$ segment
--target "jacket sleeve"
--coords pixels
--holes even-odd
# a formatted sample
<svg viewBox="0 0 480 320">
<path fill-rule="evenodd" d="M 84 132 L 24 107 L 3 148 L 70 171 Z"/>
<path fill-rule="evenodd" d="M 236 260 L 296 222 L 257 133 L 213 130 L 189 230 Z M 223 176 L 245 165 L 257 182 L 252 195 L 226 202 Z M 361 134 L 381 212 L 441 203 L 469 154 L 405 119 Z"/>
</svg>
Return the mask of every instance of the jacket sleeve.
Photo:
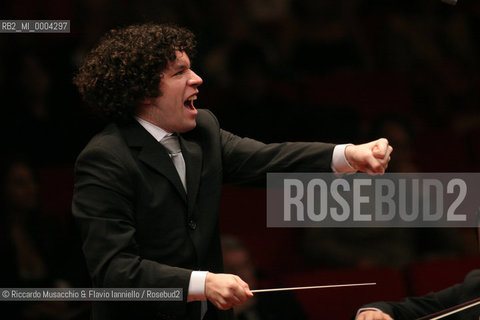
<svg viewBox="0 0 480 320">
<path fill-rule="evenodd" d="M 333 152 L 335 145 L 326 143 L 316 142 L 291 142 L 266 144 L 252 139 L 239 137 L 227 131 L 221 130 L 220 132 L 222 149 L 222 157 L 224 180 L 225 183 L 246 183 L 258 181 L 264 181 L 267 172 L 331 172 L 331 164 Z"/>
<path fill-rule="evenodd" d="M 451 307 L 459 303 L 458 300 L 462 293 L 464 284 L 458 284 L 438 292 L 433 292 L 420 297 L 410 297 L 398 302 L 379 302 L 366 305 L 361 308 L 376 308 L 390 315 L 394 320 L 409 320 L 414 319 L 434 313 L 438 312 Z"/>
</svg>

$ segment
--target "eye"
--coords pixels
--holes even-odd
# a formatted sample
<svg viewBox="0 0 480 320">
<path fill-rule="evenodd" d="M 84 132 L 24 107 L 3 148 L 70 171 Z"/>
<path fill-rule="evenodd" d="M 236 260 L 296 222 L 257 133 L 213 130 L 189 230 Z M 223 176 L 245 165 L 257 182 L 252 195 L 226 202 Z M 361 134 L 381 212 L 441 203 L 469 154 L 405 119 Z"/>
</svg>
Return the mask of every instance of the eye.
<svg viewBox="0 0 480 320">
<path fill-rule="evenodd" d="M 177 76 L 182 75 L 185 71 L 185 69 L 181 69 L 181 70 L 175 73 L 174 76 Z"/>
</svg>

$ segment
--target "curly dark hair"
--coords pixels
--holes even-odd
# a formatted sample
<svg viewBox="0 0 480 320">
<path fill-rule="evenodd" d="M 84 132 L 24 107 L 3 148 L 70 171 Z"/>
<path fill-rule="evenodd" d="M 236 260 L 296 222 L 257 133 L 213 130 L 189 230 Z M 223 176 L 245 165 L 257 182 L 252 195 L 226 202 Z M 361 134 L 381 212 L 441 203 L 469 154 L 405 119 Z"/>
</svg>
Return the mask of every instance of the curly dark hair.
<svg viewBox="0 0 480 320">
<path fill-rule="evenodd" d="M 184 52 L 191 58 L 195 53 L 196 42 L 193 33 L 186 29 L 171 25 L 142 24 L 144 25 L 134 25 L 121 29 L 109 31 L 102 39 L 97 47 L 89 52 L 74 79 L 74 83 L 78 88 L 84 100 L 92 109 L 94 113 L 103 118 L 114 121 L 123 120 L 134 114 L 139 101 L 148 97 L 157 97 L 162 94 L 159 90 L 159 85 L 162 75 L 168 64 L 176 59 L 176 51 Z"/>
</svg>

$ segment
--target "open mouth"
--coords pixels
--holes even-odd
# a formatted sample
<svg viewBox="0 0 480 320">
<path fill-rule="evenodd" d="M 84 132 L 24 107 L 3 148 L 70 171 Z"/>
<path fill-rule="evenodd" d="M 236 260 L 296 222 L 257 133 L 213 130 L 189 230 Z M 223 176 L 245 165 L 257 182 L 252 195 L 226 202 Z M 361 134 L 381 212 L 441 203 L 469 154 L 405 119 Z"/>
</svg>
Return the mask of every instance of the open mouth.
<svg viewBox="0 0 480 320">
<path fill-rule="evenodd" d="M 193 101 L 197 99 L 197 96 L 195 95 L 193 96 L 192 96 L 185 101 L 184 104 L 185 107 L 192 110 L 195 110 L 195 108 L 193 104 Z"/>
</svg>

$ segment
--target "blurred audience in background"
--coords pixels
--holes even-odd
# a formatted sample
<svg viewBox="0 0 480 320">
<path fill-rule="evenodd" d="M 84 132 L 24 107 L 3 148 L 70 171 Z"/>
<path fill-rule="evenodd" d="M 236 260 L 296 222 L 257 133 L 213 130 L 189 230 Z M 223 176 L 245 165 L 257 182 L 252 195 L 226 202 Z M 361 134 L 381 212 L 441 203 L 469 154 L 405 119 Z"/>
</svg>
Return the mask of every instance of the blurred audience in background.
<svg viewBox="0 0 480 320">
<path fill-rule="evenodd" d="M 307 318 L 305 314 L 292 292 L 287 291 L 283 292 L 256 293 L 254 297 L 249 299 L 242 305 L 234 308 L 235 319 L 242 320 L 282 320 L 295 319 L 302 320 Z M 248 251 L 244 246 L 239 239 L 233 236 L 226 235 L 222 237 L 222 247 L 225 272 L 237 275 L 243 280 L 248 283 L 251 289 L 271 288 L 274 283 L 272 279 L 268 279 L 268 274 L 261 277 L 256 269 Z"/>
<path fill-rule="evenodd" d="M 200 46 L 192 68 L 203 76 L 204 83 L 200 89 L 198 105 L 213 110 L 224 129 L 267 142 L 294 140 L 339 142 L 349 140 L 353 143 L 367 140 L 373 131 L 388 138 L 396 150 L 389 172 L 467 172 L 480 170 L 480 62 L 480 44 L 475 35 L 480 33 L 480 2 L 473 0 L 459 0 L 455 7 L 439 1 L 391 1 L 375 0 L 317 1 L 313 0 L 225 1 L 220 0 L 118 1 L 56 1 L 14 0 L 0 4 L 3 19 L 71 19 L 71 34 L 0 34 L 0 92 L 2 99 L 2 148 L 5 160 L 2 169 L 2 256 L 11 258 L 0 265 L 3 286 L 21 286 L 56 285 L 55 279 L 70 280 L 67 265 L 79 260 L 58 254 L 62 252 L 78 253 L 68 240 L 68 227 L 45 221 L 49 216 L 38 212 L 39 190 L 32 171 L 33 167 L 73 166 L 76 156 L 95 132 L 102 127 L 101 120 L 94 126 L 71 82 L 74 70 L 85 54 L 108 29 L 139 22 L 171 22 L 188 27 L 198 35 Z M 471 254 L 472 230 L 442 232 L 426 229 L 409 232 L 398 230 L 319 230 L 309 229 L 301 235 L 303 256 L 313 267 L 340 268 L 350 266 L 388 265 L 399 268 L 419 259 L 430 259 L 441 256 L 463 256 Z M 22 160 L 12 161 L 18 150 L 27 155 L 33 166 Z M 231 251 L 228 247 L 225 256 L 227 269 Z M 264 297 L 258 294 L 251 304 L 259 303 Z"/>
<path fill-rule="evenodd" d="M 194 0 L 170 1 L 66 1 L 60 5 L 54 0 L 48 1 L 52 6 L 40 5 L 31 0 L 17 0 L 2 5 L 5 15 L 17 19 L 32 19 L 47 15 L 60 15 L 71 20 L 71 34 L 1 34 L 2 59 L 9 62 L 0 68 L 0 82 L 6 114 L 4 132 L 10 133 L 11 142 L 50 149 L 41 156 L 38 148 L 31 153 L 46 164 L 71 164 L 86 141 L 102 125 L 92 126 L 84 118 L 89 117 L 71 83 L 73 69 L 105 30 L 137 22 L 171 22 L 187 26 L 198 35 L 200 46 L 192 67 L 205 77 L 199 102 L 214 111 L 225 129 L 266 141 L 331 139 L 335 143 L 349 137 L 354 142 L 365 140 L 379 110 L 388 111 L 410 120 L 409 129 L 417 133 L 409 147 L 417 169 L 423 171 L 467 171 L 478 167 L 478 154 L 475 136 L 478 119 L 479 90 L 478 53 L 480 46 L 474 36 L 480 27 L 480 5 L 474 0 L 462 0 L 455 8 L 438 1 L 375 1 L 355 0 L 341 1 L 281 0 L 237 2 L 213 0 L 200 3 Z M 444 152 L 445 144 L 427 143 L 433 137 L 455 143 L 457 152 Z M 20 121 L 34 122 L 22 131 L 18 130 Z M 342 130 L 328 130 L 334 126 L 342 126 Z M 398 159 L 399 166 L 409 166 Z M 438 160 L 432 162 L 426 153 Z M 249 126 L 239 125 L 246 122 L 253 123 Z"/>
<path fill-rule="evenodd" d="M 18 156 L 4 158 L 1 166 L 0 249 L 0 254 L 3 258 L 0 267 L 0 287 L 7 288 L 25 287 L 30 288 L 49 288 L 88 287 L 89 283 L 76 233 L 71 224 L 61 224 L 59 220 L 40 211 L 40 195 L 41 191 L 33 168 L 25 158 Z M 84 319 L 88 309 L 84 305 L 60 301 L 50 302 L 8 303 L 2 304 L 2 315 L 7 314 L 9 319 Z"/>
</svg>

